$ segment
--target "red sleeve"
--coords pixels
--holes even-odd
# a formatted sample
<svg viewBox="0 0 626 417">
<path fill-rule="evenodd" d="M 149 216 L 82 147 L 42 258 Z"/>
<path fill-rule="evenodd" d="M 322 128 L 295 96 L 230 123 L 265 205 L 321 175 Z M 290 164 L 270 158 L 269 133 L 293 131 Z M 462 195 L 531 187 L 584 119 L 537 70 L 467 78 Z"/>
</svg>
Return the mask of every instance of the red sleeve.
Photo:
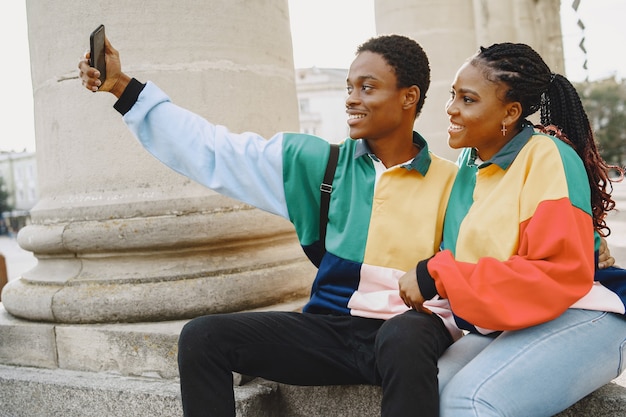
<svg viewBox="0 0 626 417">
<path fill-rule="evenodd" d="M 449 250 L 440 252 L 428 261 L 427 268 L 441 297 L 449 299 L 454 314 L 477 326 L 494 330 L 513 330 L 527 327 L 548 321 L 557 317 L 589 291 L 593 283 L 594 263 L 594 244 L 592 220 L 589 214 L 571 205 L 568 198 L 541 202 L 532 218 L 520 224 L 520 240 L 518 253 L 503 262 L 493 258 L 481 258 L 477 263 L 457 262 Z"/>
</svg>

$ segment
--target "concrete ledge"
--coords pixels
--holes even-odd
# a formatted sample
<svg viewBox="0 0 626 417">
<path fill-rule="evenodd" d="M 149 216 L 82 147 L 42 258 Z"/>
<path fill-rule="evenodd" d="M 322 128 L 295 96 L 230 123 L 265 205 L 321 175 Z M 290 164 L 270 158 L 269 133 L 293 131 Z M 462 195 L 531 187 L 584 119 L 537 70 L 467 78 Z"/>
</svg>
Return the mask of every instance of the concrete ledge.
<svg viewBox="0 0 626 417">
<path fill-rule="evenodd" d="M 0 417 L 49 417 L 53 416 L 74 417 L 180 417 L 182 413 L 178 381 L 153 378 L 131 377 L 102 373 L 83 372 L 58 369 L 41 369 L 0 365 Z M 276 385 L 258 380 L 241 387 L 235 387 L 235 392 L 237 415 L 241 417 L 277 417 L 275 404 Z"/>
<path fill-rule="evenodd" d="M 382 396 L 380 388 L 372 386 L 361 385 L 357 386 L 338 386 L 300 387 L 278 384 L 278 406 L 281 416 L 298 417 L 380 417 L 379 407 Z M 556 415 L 555 417 L 626 417 L 626 384 L 620 385 L 626 378 L 625 374 L 616 380 L 584 398 L 566 410 Z"/>
<path fill-rule="evenodd" d="M 557 417 L 581 417 L 585 416 L 602 417 L 621 417 L 626 416 L 626 386 L 621 385 L 614 382 L 608 384 L 584 398 L 566 410 L 558 414 Z"/>
<path fill-rule="evenodd" d="M 177 381 L 126 377 L 105 374 L 71 371 L 59 369 L 41 369 L 0 365 L 0 417 L 39 417 L 62 416 L 72 417 L 131 416 L 182 416 L 179 395 L 179 387 Z"/>
<path fill-rule="evenodd" d="M 176 360 L 178 335 L 186 321 L 157 322 L 153 323 L 70 325 L 32 322 L 14 317 L 7 312 L 0 302 L 0 364 L 30 367 L 113 373 L 129 376 L 144 376 L 166 378 L 178 377 L 178 372 Z"/>
<path fill-rule="evenodd" d="M 184 321 L 149 323 L 95 325 L 64 325 L 30 322 L 14 318 L 5 311 L 0 302 L 0 417 L 40 417 L 145 416 L 178 417 L 182 416 L 176 360 L 176 342 Z M 380 388 L 371 386 L 342 386 L 296 387 L 256 379 L 246 383 L 247 379 L 235 374 L 235 389 L 237 417 L 379 417 Z M 626 417 L 626 373 L 563 412 L 557 417 Z M 287 303 L 280 308 L 289 311 L 297 310 L 301 303 Z"/>
<path fill-rule="evenodd" d="M 33 322 L 17 318 L 8 313 L 0 302 L 0 364 L 40 368 L 61 369 L 94 372 L 103 372 L 128 376 L 142 376 L 169 379 L 178 377 L 177 356 L 177 343 L 180 332 L 187 320 L 139 323 L 95 324 L 61 324 Z M 302 299 L 270 307 L 275 310 L 295 311 L 303 305 Z M 252 311 L 267 311 L 269 307 Z"/>
<path fill-rule="evenodd" d="M 178 377 L 177 358 L 177 346 L 178 336 L 186 321 L 175 321 L 171 322 L 97 325 L 56 325 L 55 332 L 59 368 L 63 369 L 96 372 L 110 372 L 130 376 L 145 376 L 169 379 Z"/>
<path fill-rule="evenodd" d="M 278 384 L 278 406 L 282 412 L 281 416 L 298 417 L 380 417 L 381 388 L 367 385 L 333 386 L 315 386 L 307 387 Z"/>
<path fill-rule="evenodd" d="M 20 365 L 49 368 L 56 368 L 58 365 L 54 325 L 43 323 L 34 323 L 16 319 L 8 314 L 0 302 L 0 364 Z"/>
<path fill-rule="evenodd" d="M 58 369 L 45 369 L 0 365 L 0 417 L 49 417 L 53 416 L 74 417 L 154 417 L 178 417 L 182 415 L 178 380 L 124 376 L 106 373 L 83 372 Z M 244 385 L 235 387 L 237 417 L 379 417 L 380 388 L 371 386 L 340 386 L 296 387 L 256 379 Z M 626 413 L 626 387 L 615 383 L 610 383 L 555 417 L 623 417 Z"/>
</svg>

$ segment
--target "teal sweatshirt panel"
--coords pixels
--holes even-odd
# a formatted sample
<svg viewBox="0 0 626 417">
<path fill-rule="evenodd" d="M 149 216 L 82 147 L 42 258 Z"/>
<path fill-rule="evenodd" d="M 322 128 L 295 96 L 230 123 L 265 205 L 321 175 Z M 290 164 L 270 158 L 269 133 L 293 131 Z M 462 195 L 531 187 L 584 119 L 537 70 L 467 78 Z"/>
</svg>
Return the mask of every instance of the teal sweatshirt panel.
<svg viewBox="0 0 626 417">
<path fill-rule="evenodd" d="M 340 151 L 332 188 L 326 243 L 326 247 L 328 251 L 344 259 L 362 263 L 364 254 L 371 214 L 375 180 L 375 169 L 369 156 L 363 155 L 355 159 L 356 141 L 349 139 L 340 144 Z M 297 234 L 302 246 L 307 247 L 319 240 L 320 185 L 322 182 L 330 150 L 330 144 L 322 139 L 310 135 L 284 133 L 283 144 L 283 172 L 285 195 L 290 219 L 295 226 Z"/>
</svg>

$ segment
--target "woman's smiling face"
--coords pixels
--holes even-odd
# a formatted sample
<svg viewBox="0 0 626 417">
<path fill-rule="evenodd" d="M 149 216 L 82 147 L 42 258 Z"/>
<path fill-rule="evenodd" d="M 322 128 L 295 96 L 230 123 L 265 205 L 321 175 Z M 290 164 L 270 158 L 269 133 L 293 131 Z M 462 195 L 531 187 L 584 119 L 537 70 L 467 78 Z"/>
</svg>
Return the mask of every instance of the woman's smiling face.
<svg viewBox="0 0 626 417">
<path fill-rule="evenodd" d="M 448 128 L 448 143 L 450 147 L 456 149 L 466 147 L 476 148 L 481 159 L 486 161 L 492 157 L 511 139 L 512 135 L 502 135 L 502 123 L 507 117 L 511 103 L 503 101 L 507 86 L 502 83 L 496 83 L 487 79 L 481 69 L 469 63 L 465 63 L 456 74 L 451 90 L 451 96 L 446 105 L 446 110 L 449 116 L 450 124 Z"/>
</svg>

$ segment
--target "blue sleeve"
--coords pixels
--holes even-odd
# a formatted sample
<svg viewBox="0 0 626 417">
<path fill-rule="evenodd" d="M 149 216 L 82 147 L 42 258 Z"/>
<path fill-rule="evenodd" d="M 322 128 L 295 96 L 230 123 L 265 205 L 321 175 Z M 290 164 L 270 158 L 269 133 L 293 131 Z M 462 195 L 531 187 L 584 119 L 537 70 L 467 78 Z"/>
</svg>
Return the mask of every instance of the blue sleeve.
<svg viewBox="0 0 626 417">
<path fill-rule="evenodd" d="M 179 173 L 219 193 L 288 219 L 283 182 L 283 136 L 280 132 L 268 140 L 258 134 L 247 132 L 239 134 L 231 133 L 226 127 L 212 124 L 200 116 L 171 103 L 170 98 L 154 84 L 148 81 L 139 94 L 136 101 L 124 116 L 124 121 L 146 150 L 167 166 Z"/>
</svg>

